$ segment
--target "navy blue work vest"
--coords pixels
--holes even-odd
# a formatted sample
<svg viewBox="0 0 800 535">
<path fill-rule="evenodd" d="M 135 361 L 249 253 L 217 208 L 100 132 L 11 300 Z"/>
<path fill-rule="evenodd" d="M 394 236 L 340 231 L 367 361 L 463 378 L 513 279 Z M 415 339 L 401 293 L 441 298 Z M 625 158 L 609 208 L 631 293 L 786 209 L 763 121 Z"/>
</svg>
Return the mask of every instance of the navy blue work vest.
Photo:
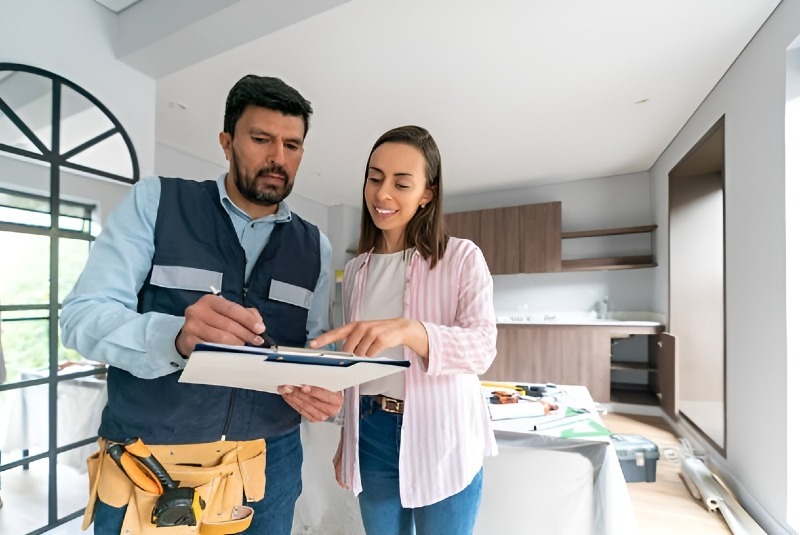
<svg viewBox="0 0 800 535">
<path fill-rule="evenodd" d="M 154 235 L 155 250 L 152 267 L 139 294 L 139 313 L 159 312 L 182 317 L 187 307 L 209 292 L 208 283 L 222 276 L 221 292 L 225 298 L 259 310 L 270 335 L 278 344 L 303 347 L 307 339 L 306 328 L 310 299 L 299 303 L 296 295 L 311 297 L 321 271 L 319 229 L 292 213 L 291 221 L 275 225 L 269 240 L 256 262 L 249 278 L 245 280 L 246 257 L 229 216 L 220 202 L 218 186 L 215 181 L 200 182 L 162 177 L 160 201 Z M 292 430 L 299 425 L 300 417 L 279 395 L 217 386 L 178 383 L 180 371 L 154 379 L 140 379 L 117 367 L 108 367 L 108 403 L 103 413 L 99 436 L 117 441 L 136 436 L 151 444 L 178 444 L 212 442 L 225 435 L 228 440 L 248 440 L 273 436 Z M 166 283 L 154 271 L 167 271 L 174 276 Z M 273 300 L 269 297 L 273 286 Z"/>
</svg>

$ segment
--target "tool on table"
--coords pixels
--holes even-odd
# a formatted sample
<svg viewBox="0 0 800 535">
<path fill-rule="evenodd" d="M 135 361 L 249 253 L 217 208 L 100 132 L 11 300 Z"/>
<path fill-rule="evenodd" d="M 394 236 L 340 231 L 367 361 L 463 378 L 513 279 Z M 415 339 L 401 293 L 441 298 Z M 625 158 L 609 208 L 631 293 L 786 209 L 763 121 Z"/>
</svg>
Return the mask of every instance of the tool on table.
<svg viewBox="0 0 800 535">
<path fill-rule="evenodd" d="M 278 346 L 277 342 L 270 337 L 267 333 L 266 328 L 263 333 L 260 333 L 260 335 L 264 341 L 260 347 L 269 349 L 278 350 Z M 213 295 L 222 297 L 221 291 L 213 285 L 209 287 Z"/>
<path fill-rule="evenodd" d="M 106 448 L 107 453 L 134 484 L 143 490 L 159 496 L 151 514 L 151 522 L 158 527 L 187 526 L 197 525 L 206 503 L 194 489 L 180 486 L 170 476 L 166 470 L 150 451 L 140 438 L 136 437 L 121 443 L 110 443 Z"/>
<path fill-rule="evenodd" d="M 506 404 L 517 403 L 519 400 L 519 396 L 516 392 L 498 391 L 493 391 L 491 396 L 489 399 L 490 403 L 495 404 Z"/>
<path fill-rule="evenodd" d="M 550 396 L 557 392 L 558 386 L 552 383 L 540 384 L 525 384 L 505 382 L 489 382 L 485 381 L 480 384 L 485 387 L 501 387 L 516 390 L 522 395 L 539 398 L 546 396 Z"/>
</svg>

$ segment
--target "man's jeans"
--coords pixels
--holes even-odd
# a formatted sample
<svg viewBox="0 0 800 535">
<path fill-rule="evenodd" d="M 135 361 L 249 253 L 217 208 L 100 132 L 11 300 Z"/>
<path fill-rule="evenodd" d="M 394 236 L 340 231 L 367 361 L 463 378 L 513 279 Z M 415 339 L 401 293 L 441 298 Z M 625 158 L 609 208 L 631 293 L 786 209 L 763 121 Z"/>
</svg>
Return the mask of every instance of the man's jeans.
<svg viewBox="0 0 800 535">
<path fill-rule="evenodd" d="M 299 496 L 302 488 L 301 477 L 301 468 L 303 457 L 299 429 L 283 435 L 267 439 L 266 490 L 264 500 L 245 503 L 254 509 L 254 516 L 250 527 L 242 533 L 258 535 L 290 535 L 293 521 L 295 503 Z M 115 535 L 120 534 L 126 507 L 115 508 L 98 501 L 95 512 L 94 531 L 95 535 Z"/>
<path fill-rule="evenodd" d="M 360 441 L 359 456 L 362 492 L 358 495 L 362 519 L 367 535 L 469 535 L 473 533 L 482 494 L 483 470 L 479 471 L 472 481 L 464 490 L 437 503 L 418 508 L 403 508 L 400 501 L 399 486 L 399 453 L 402 416 L 381 411 L 371 397 L 365 396 L 361 399 Z"/>
</svg>

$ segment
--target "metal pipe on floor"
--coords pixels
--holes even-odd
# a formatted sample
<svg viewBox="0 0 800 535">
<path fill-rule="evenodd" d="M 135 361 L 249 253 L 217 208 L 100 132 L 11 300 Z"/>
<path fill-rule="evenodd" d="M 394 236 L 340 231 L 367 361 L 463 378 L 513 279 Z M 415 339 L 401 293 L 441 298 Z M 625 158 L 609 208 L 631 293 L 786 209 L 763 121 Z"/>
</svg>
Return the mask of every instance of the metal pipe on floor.
<svg viewBox="0 0 800 535">
<path fill-rule="evenodd" d="M 744 509 L 737 500 L 708 468 L 703 461 L 695 457 L 684 457 L 681 462 L 681 476 L 690 492 L 696 499 L 700 499 L 710 512 L 719 511 L 734 535 L 766 535 L 766 533 Z"/>
</svg>

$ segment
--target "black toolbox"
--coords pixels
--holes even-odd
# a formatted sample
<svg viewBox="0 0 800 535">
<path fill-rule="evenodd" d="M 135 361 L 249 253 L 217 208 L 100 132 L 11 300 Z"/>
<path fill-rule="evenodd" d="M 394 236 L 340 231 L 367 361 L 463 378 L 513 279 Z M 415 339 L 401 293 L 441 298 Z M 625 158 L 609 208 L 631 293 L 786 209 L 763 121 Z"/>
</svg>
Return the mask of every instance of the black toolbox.
<svg viewBox="0 0 800 535">
<path fill-rule="evenodd" d="M 630 434 L 612 434 L 610 437 L 615 448 L 623 473 L 626 482 L 654 482 L 656 478 L 656 467 L 657 461 L 660 457 L 658 446 L 653 442 L 643 436 Z"/>
</svg>

